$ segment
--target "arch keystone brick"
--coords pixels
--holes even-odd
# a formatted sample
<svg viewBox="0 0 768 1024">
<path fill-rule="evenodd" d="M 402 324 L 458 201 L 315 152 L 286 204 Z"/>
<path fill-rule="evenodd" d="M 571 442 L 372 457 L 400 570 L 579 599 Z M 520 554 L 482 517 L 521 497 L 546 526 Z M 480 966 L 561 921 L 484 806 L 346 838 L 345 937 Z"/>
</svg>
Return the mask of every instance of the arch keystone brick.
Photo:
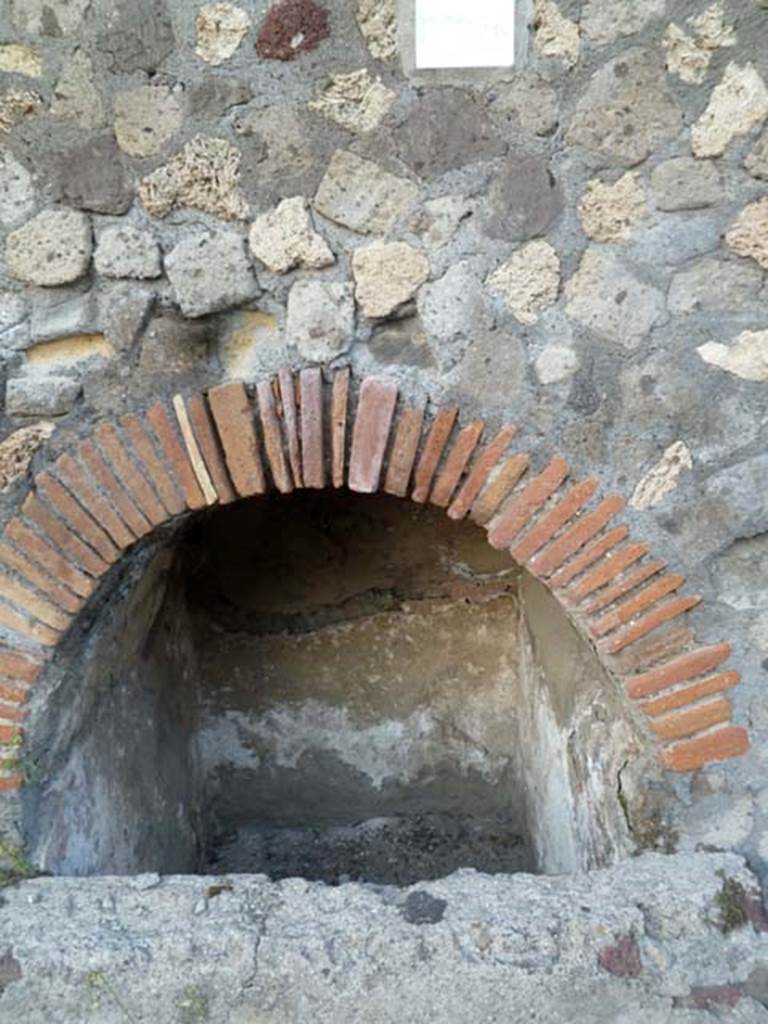
<svg viewBox="0 0 768 1024">
<path fill-rule="evenodd" d="M 369 377 L 363 381 L 360 391 L 356 420 L 354 424 L 349 472 L 349 486 L 352 491 L 363 493 L 373 493 L 378 489 L 397 399 L 397 388 L 393 383 L 379 378 Z"/>
</svg>

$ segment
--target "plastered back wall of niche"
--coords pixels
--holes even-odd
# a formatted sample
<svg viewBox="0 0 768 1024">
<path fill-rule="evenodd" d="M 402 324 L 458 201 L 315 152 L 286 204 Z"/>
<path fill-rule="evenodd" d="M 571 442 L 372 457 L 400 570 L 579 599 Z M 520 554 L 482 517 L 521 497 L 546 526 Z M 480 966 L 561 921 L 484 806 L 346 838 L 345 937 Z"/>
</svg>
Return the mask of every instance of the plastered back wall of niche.
<svg viewBox="0 0 768 1024">
<path fill-rule="evenodd" d="M 518 422 L 530 442 L 560 449 L 578 473 L 595 473 L 606 489 L 628 495 L 633 532 L 681 569 L 706 600 L 694 617 L 702 640 L 731 639 L 743 677 L 733 717 L 753 730 L 753 754 L 679 785 L 679 812 L 697 835 L 719 821 L 716 843 L 768 855 L 760 790 L 768 716 L 763 695 L 768 647 L 768 612 L 763 583 L 768 562 L 768 456 L 765 451 L 768 332 L 765 275 L 768 259 L 767 9 L 755 0 L 536 2 L 511 72 L 406 74 L 400 57 L 412 31 L 388 0 L 284 0 L 203 5 L 187 0 L 11 0 L 0 8 L 0 352 L 3 370 L 3 510 L 9 515 L 30 465 L 39 469 L 98 418 L 145 406 L 149 396 L 263 374 L 286 363 L 343 365 L 396 379 L 404 390 Z"/>
</svg>

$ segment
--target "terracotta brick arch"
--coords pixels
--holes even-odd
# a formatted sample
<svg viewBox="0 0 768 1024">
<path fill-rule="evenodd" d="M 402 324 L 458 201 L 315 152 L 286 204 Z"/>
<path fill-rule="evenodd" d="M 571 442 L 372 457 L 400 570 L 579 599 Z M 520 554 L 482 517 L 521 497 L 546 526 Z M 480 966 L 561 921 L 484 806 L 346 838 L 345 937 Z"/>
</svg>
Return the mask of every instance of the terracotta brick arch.
<svg viewBox="0 0 768 1024">
<path fill-rule="evenodd" d="M 699 645 L 685 617 L 701 598 L 680 593 L 685 577 L 672 573 L 615 520 L 625 503 L 617 496 L 597 497 L 598 481 L 571 482 L 568 464 L 558 455 L 542 466 L 516 444 L 517 428 L 507 424 L 486 440 L 483 420 L 463 421 L 458 408 L 425 409 L 400 400 L 395 383 L 372 376 L 353 386 L 349 370 L 336 370 L 328 379 L 315 367 L 296 374 L 287 368 L 251 388 L 239 382 L 220 385 L 206 393 L 157 402 L 143 414 L 100 423 L 92 434 L 38 475 L 17 516 L 9 522 L 0 541 L 0 627 L 5 637 L 0 652 L 0 790 L 14 790 L 23 783 L 14 749 L 21 742 L 25 703 L 41 669 L 103 576 L 124 552 L 172 517 L 276 490 L 285 494 L 299 488 L 347 487 L 358 493 L 384 493 L 442 507 L 454 521 L 467 517 L 486 529 L 490 545 L 503 550 L 547 586 L 598 653 L 607 670 L 643 712 L 667 768 L 681 773 L 744 753 L 750 744 L 745 730 L 730 723 L 732 706 L 724 694 L 739 682 L 739 675 L 722 667 L 732 651 L 729 644 Z"/>
</svg>

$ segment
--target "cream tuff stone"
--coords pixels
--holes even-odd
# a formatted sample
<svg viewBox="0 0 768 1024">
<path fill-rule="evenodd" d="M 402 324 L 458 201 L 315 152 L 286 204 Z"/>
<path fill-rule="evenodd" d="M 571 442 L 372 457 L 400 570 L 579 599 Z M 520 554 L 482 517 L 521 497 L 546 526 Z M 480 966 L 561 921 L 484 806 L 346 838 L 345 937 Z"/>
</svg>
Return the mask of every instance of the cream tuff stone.
<svg viewBox="0 0 768 1024">
<path fill-rule="evenodd" d="M 752 381 L 768 381 L 768 330 L 742 332 L 728 345 L 710 342 L 698 347 L 697 352 L 705 362 L 742 379 Z"/>
<path fill-rule="evenodd" d="M 535 360 L 535 371 L 540 382 L 545 385 L 559 383 L 572 377 L 579 367 L 578 355 L 570 348 L 566 346 L 553 344 L 546 347 Z"/>
<path fill-rule="evenodd" d="M 674 315 L 688 315 L 702 310 L 711 311 L 737 312 L 747 305 L 758 301 L 763 279 L 762 271 L 750 261 L 724 261 L 714 258 L 707 258 L 673 276 L 668 296 L 668 308 Z"/>
<path fill-rule="evenodd" d="M 528 243 L 513 254 L 511 258 L 488 277 L 486 285 L 502 294 L 507 305 L 517 319 L 524 324 L 535 323 L 541 310 L 551 305 L 557 300 L 560 284 L 560 260 L 554 248 L 545 240 L 536 240 Z"/>
<path fill-rule="evenodd" d="M 665 12 L 666 0 L 587 0 L 580 21 L 581 31 L 593 44 L 604 45 L 613 42 L 621 36 L 628 36 L 639 32 L 652 19 L 662 17 Z"/>
<path fill-rule="evenodd" d="M 27 349 L 24 354 L 25 360 L 24 367 L 26 372 L 39 372 L 46 373 L 65 372 L 69 369 L 79 369 L 83 364 L 97 362 L 102 363 L 113 358 L 115 353 L 113 347 L 102 333 L 85 333 L 38 343 Z"/>
<path fill-rule="evenodd" d="M 246 11 L 227 1 L 204 5 L 198 13 L 196 23 L 196 55 L 210 65 L 218 66 L 230 59 L 239 47 L 251 25 L 251 20 Z"/>
<path fill-rule="evenodd" d="M 723 197 L 723 188 L 720 174 L 716 166 L 712 161 L 700 160 L 690 157 L 674 157 L 656 166 L 651 175 L 651 183 L 657 207 L 665 211 L 674 211 L 704 208 L 718 203 Z"/>
<path fill-rule="evenodd" d="M 0 442 L 0 492 L 5 492 L 18 480 L 25 477 L 36 452 L 55 430 L 55 424 L 44 420 L 15 431 Z"/>
<path fill-rule="evenodd" d="M 8 133 L 26 117 L 33 115 L 39 111 L 42 105 L 41 97 L 37 94 L 29 91 L 17 90 L 9 90 L 0 96 L 0 131 Z"/>
<path fill-rule="evenodd" d="M 74 120 L 82 128 L 92 130 L 104 124 L 104 105 L 101 95 L 93 82 L 93 66 L 89 57 L 82 50 L 77 50 L 74 54 L 63 66 L 61 75 L 55 86 L 49 112 L 53 118 Z"/>
<path fill-rule="evenodd" d="M 82 383 L 73 377 L 50 374 L 42 374 L 9 379 L 6 386 L 6 413 L 11 416 L 61 416 L 70 412 L 82 389 Z"/>
<path fill-rule="evenodd" d="M 104 277 L 117 278 L 151 279 L 159 277 L 162 273 L 162 264 L 159 246 L 151 231 L 141 229 L 129 224 L 107 226 L 99 235 L 94 257 L 95 270 Z"/>
<path fill-rule="evenodd" d="M 722 155 L 732 140 L 737 137 L 746 134 L 763 121 L 768 113 L 768 88 L 752 62 L 742 65 L 732 62 L 727 67 L 721 81 L 714 89 L 707 108 L 692 128 L 692 150 L 696 157 L 710 157 Z"/>
<path fill-rule="evenodd" d="M 162 219 L 175 207 L 186 207 L 199 210 L 225 220 L 245 220 L 249 214 L 249 205 L 239 186 L 241 157 L 240 151 L 226 140 L 197 135 L 175 157 L 142 180 L 139 187 L 140 198 L 150 216 Z"/>
<path fill-rule="evenodd" d="M 335 261 L 334 255 L 326 242 L 314 228 L 306 200 L 303 196 L 296 196 L 282 201 L 272 210 L 256 218 L 250 229 L 249 244 L 251 253 L 275 273 L 285 273 L 294 268 L 319 269 L 332 265 Z"/>
<path fill-rule="evenodd" d="M 462 220 L 471 215 L 473 207 L 472 201 L 463 195 L 450 195 L 427 201 L 424 205 L 424 210 L 419 212 L 413 222 L 413 229 L 419 236 L 424 246 L 431 251 L 437 251 L 447 244 L 455 235 Z"/>
<path fill-rule="evenodd" d="M 580 60 L 580 41 L 578 25 L 564 16 L 555 0 L 535 0 L 535 48 L 540 57 L 560 59 L 568 67 L 574 66 Z"/>
<path fill-rule="evenodd" d="M 364 315 L 373 318 L 385 317 L 413 297 L 429 276 L 430 268 L 429 262 L 423 254 L 406 243 L 398 242 L 388 243 L 376 242 L 371 245 L 356 249 L 352 256 L 352 272 L 355 283 L 355 293 L 357 302 Z"/>
<path fill-rule="evenodd" d="M 6 243 L 6 261 L 9 272 L 15 277 L 27 283 L 47 287 L 67 284 L 76 280 L 85 274 L 90 263 L 92 248 L 92 236 L 89 218 L 83 213 L 72 210 L 45 210 L 8 236 Z"/>
<path fill-rule="evenodd" d="M 28 77 L 39 78 L 43 72 L 42 59 L 39 50 L 31 46 L 18 43 L 0 44 L 0 72 L 20 74 Z"/>
<path fill-rule="evenodd" d="M 318 189 L 314 202 L 315 209 L 331 220 L 360 233 L 386 235 L 415 206 L 419 193 L 417 186 L 410 181 L 387 172 L 374 162 L 364 159 L 348 151 L 336 150 Z"/>
<path fill-rule="evenodd" d="M 693 462 L 690 450 L 684 441 L 677 441 L 666 449 L 661 459 L 638 483 L 629 502 L 630 506 L 638 510 L 646 510 L 657 506 L 677 487 L 679 478 L 684 471 L 693 469 Z"/>
<path fill-rule="evenodd" d="M 663 45 L 667 51 L 667 64 L 670 72 L 677 75 L 685 82 L 696 83 L 703 81 L 713 55 L 714 51 L 721 47 L 730 47 L 736 44 L 736 36 L 733 26 L 726 25 L 724 11 L 720 3 L 714 3 L 699 15 L 688 19 L 691 34 L 674 23 L 670 24 L 663 39 Z"/>
<path fill-rule="evenodd" d="M 35 206 L 35 191 L 32 176 L 26 168 L 16 160 L 10 151 L 0 148 L 0 224 L 6 227 L 13 227 L 31 216 Z"/>
<path fill-rule="evenodd" d="M 178 131 L 183 121 L 183 109 L 179 100 L 170 89 L 164 86 L 143 86 L 117 96 L 115 102 L 114 132 L 119 147 L 130 156 L 144 157 L 157 154 Z"/>
<path fill-rule="evenodd" d="M 166 270 L 174 290 L 175 297 L 183 313 L 190 317 L 198 317 L 230 308 L 253 299 L 259 293 L 258 284 L 246 254 L 244 241 L 240 235 L 230 230 L 221 230 L 211 233 L 201 231 L 182 239 L 166 258 Z"/>
<path fill-rule="evenodd" d="M 296 345 L 300 354 L 307 360 L 320 363 L 331 360 L 347 349 L 353 340 L 354 328 L 354 307 L 352 286 L 344 283 L 305 280 L 296 282 L 289 293 L 287 310 L 286 333 L 288 342 Z"/>
<path fill-rule="evenodd" d="M 726 241 L 729 247 L 736 255 L 752 258 L 764 269 L 768 269 L 768 196 L 745 207 L 726 234 Z"/>
<path fill-rule="evenodd" d="M 375 58 L 381 60 L 391 59 L 397 53 L 397 23 L 396 0 L 357 0 L 357 21 L 361 32 L 371 54 Z"/>
<path fill-rule="evenodd" d="M 652 285 L 643 282 L 612 253 L 595 248 L 585 251 L 577 271 L 566 285 L 567 314 L 602 337 L 631 350 L 637 348 L 653 326 L 660 322 L 666 313 L 663 293 Z"/>
<path fill-rule="evenodd" d="M 395 93 L 384 85 L 379 77 L 373 78 L 366 68 L 357 71 L 333 75 L 331 81 L 318 99 L 310 101 L 308 105 L 310 109 L 320 113 L 350 131 L 362 134 L 372 131 L 380 124 L 390 109 L 396 97 Z"/>
<path fill-rule="evenodd" d="M 11 0 L 11 8 L 14 25 L 19 31 L 35 34 L 41 33 L 70 35 L 78 28 L 92 0 Z M 58 31 L 54 33 L 50 32 L 51 20 Z"/>
<path fill-rule="evenodd" d="M 645 192 L 637 172 L 628 172 L 612 184 L 603 182 L 597 179 L 588 182 L 578 206 L 582 227 L 586 235 L 593 240 L 603 242 L 623 242 L 630 238 L 634 227 L 649 215 Z"/>
<path fill-rule="evenodd" d="M 524 70 L 514 75 L 514 81 L 497 83 L 491 90 L 493 111 L 515 114 L 523 128 L 538 135 L 547 135 L 557 126 L 559 113 L 557 92 L 543 78 L 534 72 Z"/>
</svg>

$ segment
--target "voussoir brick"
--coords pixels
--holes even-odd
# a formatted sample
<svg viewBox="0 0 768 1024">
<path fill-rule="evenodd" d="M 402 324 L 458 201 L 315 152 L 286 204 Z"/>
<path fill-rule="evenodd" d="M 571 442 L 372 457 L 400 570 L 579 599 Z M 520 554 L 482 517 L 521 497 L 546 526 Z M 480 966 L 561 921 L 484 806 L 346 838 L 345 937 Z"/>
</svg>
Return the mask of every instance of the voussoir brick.
<svg viewBox="0 0 768 1024">
<path fill-rule="evenodd" d="M 0 792 L 14 792 L 20 789 L 24 783 L 24 779 L 19 773 L 11 773 L 13 774 L 0 775 Z"/>
<path fill-rule="evenodd" d="M 332 481 L 334 488 L 342 488 L 345 482 L 346 463 L 347 427 L 349 411 L 350 373 L 348 367 L 335 371 L 333 378 L 331 405 L 331 439 Z"/>
<path fill-rule="evenodd" d="M 38 679 L 44 663 L 43 659 L 27 651 L 23 652 L 3 647 L 0 650 L 0 678 L 17 683 L 21 682 L 30 686 Z"/>
<path fill-rule="evenodd" d="M 137 416 L 131 414 L 122 417 L 121 423 L 128 439 L 144 467 L 157 495 L 169 516 L 178 515 L 186 508 L 177 484 L 157 452 L 154 442 Z"/>
<path fill-rule="evenodd" d="M 488 540 L 492 547 L 500 550 L 509 548 L 517 536 L 528 524 L 534 515 L 555 493 L 570 473 L 568 463 L 557 455 L 542 472 L 534 478 L 516 494 L 512 495 L 504 505 L 489 530 Z"/>
<path fill-rule="evenodd" d="M 266 494 L 266 484 L 255 423 L 251 406 L 245 387 L 241 382 L 231 382 L 212 388 L 208 393 L 208 401 L 222 447 L 230 477 L 238 494 L 242 497 Z"/>
<path fill-rule="evenodd" d="M 498 465 L 473 503 L 470 512 L 470 519 L 478 525 L 485 526 L 491 521 L 506 498 L 527 472 L 530 464 L 530 456 L 526 453 L 520 453 L 508 458 Z"/>
<path fill-rule="evenodd" d="M 72 620 L 72 616 L 53 605 L 44 598 L 5 573 L 0 572 L 0 597 L 23 613 L 37 620 L 42 623 L 60 631 L 67 629 Z"/>
<path fill-rule="evenodd" d="M 180 487 L 187 508 L 192 511 L 197 511 L 207 507 L 208 502 L 204 494 L 187 451 L 177 433 L 168 411 L 162 402 L 156 402 L 145 412 L 145 417 L 155 436 L 166 461 Z"/>
<path fill-rule="evenodd" d="M 0 563 L 7 568 L 12 569 L 31 585 L 43 594 L 59 608 L 71 614 L 76 614 L 83 605 L 83 598 L 78 596 L 12 546 L 4 541 L 0 541 Z"/>
<path fill-rule="evenodd" d="M 149 533 L 152 528 L 151 523 L 134 502 L 105 459 L 92 441 L 87 440 L 80 443 L 78 452 L 85 466 L 104 493 L 109 497 L 122 519 L 138 539 Z"/>
<path fill-rule="evenodd" d="M 447 508 L 466 468 L 478 444 L 485 427 L 485 421 L 478 419 L 461 429 L 450 451 L 447 456 L 443 467 L 432 489 L 429 499 L 430 503 L 438 507 Z"/>
<path fill-rule="evenodd" d="M 294 488 L 293 481 L 284 449 L 281 426 L 276 411 L 271 381 L 259 381 L 256 389 L 264 446 L 274 485 L 279 492 L 285 494 L 292 492 Z"/>
<path fill-rule="evenodd" d="M 119 558 L 121 552 L 108 535 L 58 480 L 53 477 L 47 472 L 41 472 L 35 478 L 35 485 L 38 492 L 71 529 L 78 536 L 93 549 L 110 565 Z"/>
<path fill-rule="evenodd" d="M 622 629 L 597 643 L 599 653 L 608 654 L 615 654 L 643 637 L 661 625 L 689 611 L 701 602 L 701 596 L 691 596 L 677 597 L 670 600 L 657 603 L 648 614 L 637 619 Z"/>
<path fill-rule="evenodd" d="M 218 498 L 219 504 L 224 505 L 233 502 L 237 496 L 230 480 L 223 453 L 218 441 L 212 419 L 204 398 L 200 395 L 192 395 L 186 401 L 186 407 L 193 432 Z"/>
<path fill-rule="evenodd" d="M 392 382 L 376 377 L 368 377 L 362 383 L 358 400 L 353 430 L 349 465 L 348 484 L 350 490 L 360 493 L 372 494 L 378 490 L 386 451 L 392 425 L 398 393 L 397 386 Z"/>
<path fill-rule="evenodd" d="M 303 487 L 302 462 L 296 391 L 293 372 L 288 368 L 282 368 L 278 374 L 278 382 L 280 405 L 279 411 L 284 425 L 288 460 L 294 485 L 299 488 Z M 334 398 L 337 390 L 337 377 L 334 377 Z M 348 383 L 349 376 L 348 370 L 346 377 Z M 340 483 L 333 486 L 341 486 Z"/>
<path fill-rule="evenodd" d="M 519 543 L 511 549 L 511 555 L 519 564 L 526 564 L 558 531 L 564 527 L 593 496 L 598 486 L 597 480 L 589 479 L 573 486 L 562 500 L 548 512 L 535 521 Z"/>
<path fill-rule="evenodd" d="M 535 555 L 528 566 L 529 570 L 538 578 L 546 578 L 564 567 L 565 563 L 597 536 L 600 532 L 625 506 L 624 500 L 617 496 L 610 496 L 602 501 L 595 509 L 581 516 L 570 528 Z"/>
<path fill-rule="evenodd" d="M 0 681 L 0 700 L 1 704 L 22 706 L 29 700 L 30 688 L 23 684 L 16 682 L 6 682 Z"/>
<path fill-rule="evenodd" d="M 157 526 L 166 521 L 167 513 L 147 480 L 129 455 L 121 437 L 112 423 L 101 423 L 95 428 L 94 435 L 103 455 L 110 465 L 113 471 L 133 501 L 152 525 Z"/>
<path fill-rule="evenodd" d="M 677 591 L 685 582 L 685 576 L 671 574 L 660 577 L 647 587 L 643 588 L 630 598 L 604 614 L 590 624 L 590 634 L 595 637 L 601 637 L 629 622 L 643 611 L 669 595 Z"/>
<path fill-rule="evenodd" d="M 47 647 L 52 647 L 57 644 L 61 636 L 61 631 L 34 620 L 30 616 L 17 611 L 7 605 L 0 602 L 0 625 L 12 631 L 29 640 Z"/>
<path fill-rule="evenodd" d="M 439 409 L 434 418 L 414 473 L 414 485 L 411 496 L 412 500 L 418 503 L 425 503 L 428 498 L 434 477 L 459 413 L 458 407 L 449 407 Z"/>
<path fill-rule="evenodd" d="M 136 536 L 123 521 L 111 504 L 98 490 L 89 476 L 77 460 L 70 453 L 64 453 L 57 459 L 55 466 L 60 479 L 81 504 L 89 511 L 91 515 L 108 533 L 119 549 L 124 550 L 136 540 Z"/>
<path fill-rule="evenodd" d="M 568 607 L 575 607 L 591 594 L 614 581 L 619 575 L 644 557 L 648 552 L 648 545 L 644 543 L 633 543 L 620 548 L 612 548 L 607 551 L 596 566 L 577 581 L 562 598 Z"/>
<path fill-rule="evenodd" d="M 177 394 L 173 398 L 172 402 L 183 444 L 198 487 L 203 496 L 206 505 L 211 506 L 218 503 L 218 495 L 215 489 L 206 464 L 196 438 L 183 396 Z"/>
<path fill-rule="evenodd" d="M 6 536 L 27 556 L 42 567 L 53 577 L 59 580 L 81 598 L 88 598 L 96 587 L 95 580 L 83 572 L 58 550 L 32 530 L 29 526 L 19 519 L 12 519 L 6 526 Z"/>
<path fill-rule="evenodd" d="M 664 714 L 650 721 L 650 727 L 655 736 L 664 741 L 678 740 L 697 734 L 713 726 L 729 721 L 731 716 L 731 706 L 729 701 L 721 696 Z"/>
<path fill-rule="evenodd" d="M 67 555 L 76 566 L 97 579 L 108 570 L 109 564 L 87 545 L 45 507 L 35 494 L 29 494 L 22 505 L 22 511 L 26 519 L 44 533 L 49 541 Z"/>
<path fill-rule="evenodd" d="M 689 685 L 679 686 L 675 689 L 666 691 L 656 697 L 645 700 L 640 705 L 642 711 L 651 718 L 688 705 L 737 686 L 741 679 L 740 673 L 733 671 L 729 671 L 706 677 Z"/>
<path fill-rule="evenodd" d="M 581 610 L 588 615 L 596 614 L 630 593 L 647 580 L 658 574 L 666 568 L 666 563 L 660 559 L 643 563 L 620 577 L 614 584 L 604 587 L 593 596 L 582 603 Z"/>
<path fill-rule="evenodd" d="M 647 697 L 677 684 L 691 680 L 712 671 L 728 659 L 732 653 L 732 646 L 728 642 L 697 648 L 667 661 L 650 670 L 636 675 L 626 680 L 627 695 L 634 699 Z"/>
<path fill-rule="evenodd" d="M 300 419 L 303 487 L 313 489 L 321 489 L 325 487 L 325 455 L 323 397 L 323 380 L 321 370 L 313 367 L 302 370 L 299 376 L 300 386 Z"/>
<path fill-rule="evenodd" d="M 745 754 L 749 749 L 750 744 L 748 734 L 744 728 L 732 725 L 727 725 L 692 738 L 671 744 L 663 750 L 662 756 L 664 764 L 668 769 L 678 772 L 688 772 L 700 769 L 709 763 L 725 761 Z"/>
<path fill-rule="evenodd" d="M 449 507 L 447 514 L 451 519 L 460 520 L 468 514 L 473 504 L 486 484 L 492 472 L 499 462 L 517 433 L 517 427 L 513 425 L 505 425 L 499 431 L 492 441 L 477 456 L 466 478 Z"/>
<path fill-rule="evenodd" d="M 606 657 L 612 673 L 624 677 L 630 677 L 649 670 L 680 655 L 691 648 L 695 642 L 694 630 L 688 623 L 673 620 L 620 652 Z"/>
<path fill-rule="evenodd" d="M 424 407 L 408 405 L 403 408 L 398 416 L 392 448 L 389 455 L 384 487 L 386 493 L 404 499 L 408 492 L 419 448 L 425 412 Z"/>
</svg>

